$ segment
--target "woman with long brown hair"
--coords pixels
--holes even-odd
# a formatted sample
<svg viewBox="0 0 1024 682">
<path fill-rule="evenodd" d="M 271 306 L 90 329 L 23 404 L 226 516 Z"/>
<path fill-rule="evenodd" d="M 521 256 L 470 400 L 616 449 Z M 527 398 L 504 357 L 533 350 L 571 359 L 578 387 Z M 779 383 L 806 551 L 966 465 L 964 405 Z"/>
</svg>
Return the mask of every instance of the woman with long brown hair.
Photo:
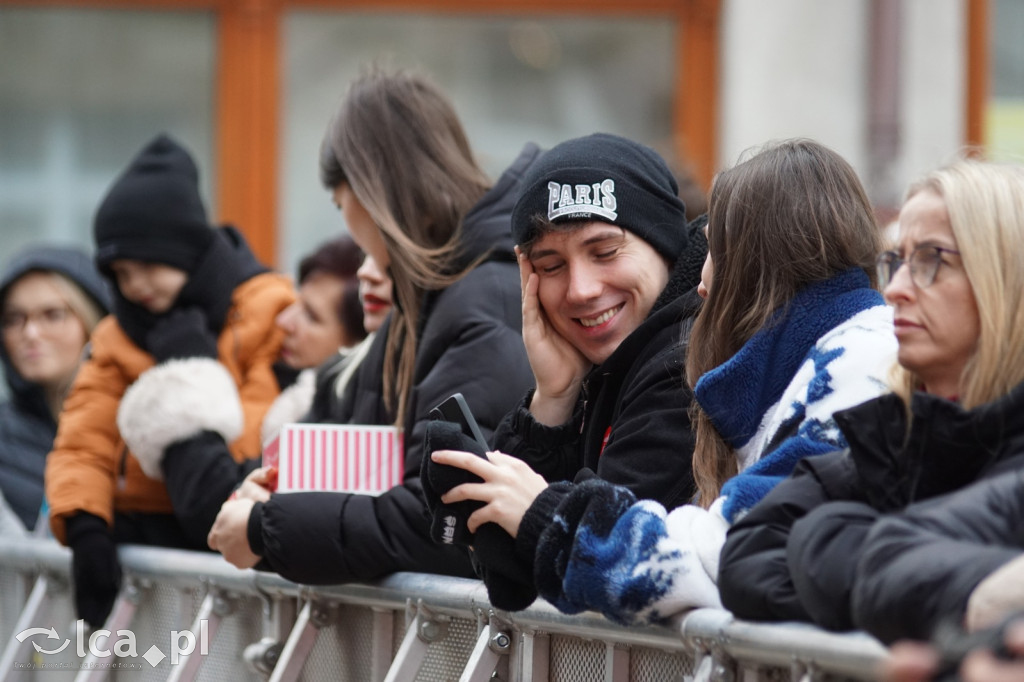
<svg viewBox="0 0 1024 682">
<path fill-rule="evenodd" d="M 321 179 L 336 203 L 355 242 L 393 279 L 393 309 L 346 388 L 333 422 L 398 426 L 404 430 L 405 472 L 402 484 L 379 495 L 298 493 L 271 496 L 262 502 L 242 498 L 226 503 L 210 536 L 210 544 L 238 566 L 262 565 L 300 583 L 330 583 L 370 578 L 401 570 L 473 575 L 467 556 L 456 548 L 432 544 L 419 478 L 424 433 L 431 409 L 455 392 L 462 392 L 488 435 L 525 389 L 531 375 L 522 341 L 518 272 L 509 227 L 513 197 L 523 171 L 536 160 L 540 149 L 530 144 L 493 186 L 474 160 L 467 138 L 452 105 L 437 87 L 417 74 L 371 71 L 354 82 L 326 132 L 320 159 Z"/>
<path fill-rule="evenodd" d="M 697 438 L 693 465 L 700 506 L 708 507 L 721 498 L 723 516 L 730 520 L 743 515 L 805 456 L 829 452 L 844 444 L 830 418 L 833 411 L 879 394 L 885 387 L 882 377 L 895 347 L 891 335 L 891 315 L 878 295 L 874 260 L 882 248 L 881 234 L 868 200 L 852 167 L 832 150 L 810 140 L 792 140 L 773 145 L 717 177 L 711 192 L 712 211 L 708 227 L 709 252 L 700 289 L 706 301 L 692 332 L 686 360 L 687 377 L 696 394 L 692 414 Z M 847 357 L 822 375 L 821 367 L 831 363 L 828 350 L 841 348 Z M 835 372 L 841 367 L 852 372 L 839 385 Z M 850 332 L 866 332 L 866 338 L 854 340 Z"/>
</svg>

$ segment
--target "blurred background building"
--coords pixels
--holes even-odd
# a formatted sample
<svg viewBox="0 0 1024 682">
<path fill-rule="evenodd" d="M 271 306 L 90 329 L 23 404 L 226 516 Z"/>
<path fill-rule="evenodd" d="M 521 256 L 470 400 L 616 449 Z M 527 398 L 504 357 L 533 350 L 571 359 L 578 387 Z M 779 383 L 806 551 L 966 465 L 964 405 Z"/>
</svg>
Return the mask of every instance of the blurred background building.
<svg viewBox="0 0 1024 682">
<path fill-rule="evenodd" d="M 161 129 L 177 136 L 195 153 L 212 218 L 241 226 L 263 259 L 291 271 L 298 256 L 344 226 L 317 178 L 317 153 L 322 134 L 347 84 L 365 62 L 421 67 L 450 93 L 486 169 L 497 174 L 528 139 L 544 145 L 597 130 L 620 133 L 656 147 L 707 188 L 716 169 L 735 163 L 745 149 L 780 137 L 807 136 L 833 146 L 856 166 L 882 215 L 897 205 L 906 182 L 970 144 L 992 157 L 1024 157 L 1024 0 L 420 0 L 0 0 L 0 230 L 4 253 L 41 238 L 90 246 L 92 214 L 103 192 L 139 146 Z"/>
</svg>

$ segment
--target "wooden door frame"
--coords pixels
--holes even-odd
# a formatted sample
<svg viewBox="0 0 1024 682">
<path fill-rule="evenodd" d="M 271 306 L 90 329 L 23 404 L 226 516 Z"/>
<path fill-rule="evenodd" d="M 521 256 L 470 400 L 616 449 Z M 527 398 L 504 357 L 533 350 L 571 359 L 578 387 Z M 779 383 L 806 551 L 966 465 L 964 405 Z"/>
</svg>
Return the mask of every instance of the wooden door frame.
<svg viewBox="0 0 1024 682">
<path fill-rule="evenodd" d="M 965 10 L 967 14 L 965 25 L 966 34 L 965 41 L 966 58 L 964 135 L 964 145 L 979 150 L 983 149 L 986 143 L 986 120 L 989 101 L 991 97 L 991 29 L 989 0 L 968 0 Z"/>
</svg>

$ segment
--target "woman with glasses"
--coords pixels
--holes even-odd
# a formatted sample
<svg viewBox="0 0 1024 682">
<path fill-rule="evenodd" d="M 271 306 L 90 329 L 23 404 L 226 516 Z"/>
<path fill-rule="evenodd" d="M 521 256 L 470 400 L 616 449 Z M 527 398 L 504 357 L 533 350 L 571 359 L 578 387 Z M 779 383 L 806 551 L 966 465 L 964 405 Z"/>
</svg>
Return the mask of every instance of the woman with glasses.
<svg viewBox="0 0 1024 682">
<path fill-rule="evenodd" d="M 959 490 L 881 521 L 873 527 L 863 550 L 853 594 L 855 624 L 886 641 L 905 637 L 928 638 L 936 626 L 946 620 L 975 629 L 993 626 L 1012 612 L 1024 609 L 1024 572 L 1022 522 L 1024 518 L 1024 481 L 1020 475 L 1024 454 L 1024 413 L 1021 396 L 1024 389 L 1024 258 L 1024 166 L 971 162 L 957 165 L 934 174 L 933 191 L 924 195 L 924 201 L 943 201 L 959 245 L 940 244 L 960 251 L 959 256 L 943 253 L 941 258 L 958 258 L 973 295 L 965 310 L 976 310 L 975 315 L 945 312 L 943 324 L 960 325 L 948 346 L 971 344 L 966 363 L 949 362 L 949 371 L 961 367 L 959 381 L 952 389 L 966 410 L 957 417 L 972 431 L 958 440 L 957 452 L 969 463 Z M 901 316 L 909 323 L 920 317 L 931 327 L 935 297 L 946 296 L 950 306 L 958 292 L 948 287 L 939 290 L 939 279 L 946 266 L 939 264 L 934 284 L 926 290 L 931 298 Z M 908 357 L 924 358 L 924 344 L 908 344 Z M 907 326 L 903 336 L 913 340 L 912 327 Z"/>
<path fill-rule="evenodd" d="M 90 258 L 80 251 L 68 248 L 33 247 L 13 257 L 0 279 L 0 351 L 9 397 L 0 407 L 0 508 L 6 499 L 8 516 L 0 509 L 0 527 L 11 533 L 35 530 L 41 510 L 45 462 L 56 433 L 58 416 L 66 393 L 76 373 L 91 331 L 108 309 L 108 293 Z"/>
<path fill-rule="evenodd" d="M 912 185 L 900 214 L 897 248 L 878 257 L 878 273 L 886 299 L 893 308 L 899 360 L 889 377 L 894 392 L 834 415 L 849 443 L 849 449 L 802 461 L 794 473 L 730 530 L 721 558 L 719 582 L 724 605 L 741 618 L 760 620 L 806 620 L 836 631 L 855 628 L 850 595 L 869 532 L 880 517 L 1021 465 L 1024 446 L 1024 318 L 1024 177 L 1019 169 L 963 159 L 934 172 Z M 926 582 L 892 582 L 890 596 L 900 591 L 902 608 L 886 608 L 886 619 L 917 618 L 937 599 Z M 903 576 L 909 578 L 965 557 L 933 557 Z"/>
</svg>

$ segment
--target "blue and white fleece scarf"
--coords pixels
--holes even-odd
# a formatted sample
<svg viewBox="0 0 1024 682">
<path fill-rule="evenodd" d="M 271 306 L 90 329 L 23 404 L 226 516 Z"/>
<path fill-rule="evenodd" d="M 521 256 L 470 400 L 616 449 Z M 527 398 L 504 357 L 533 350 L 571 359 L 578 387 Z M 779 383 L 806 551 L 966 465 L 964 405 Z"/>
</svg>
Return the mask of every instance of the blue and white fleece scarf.
<svg viewBox="0 0 1024 682">
<path fill-rule="evenodd" d="M 752 337 L 731 359 L 702 376 L 695 387 L 695 397 L 725 440 L 737 451 L 741 472 L 723 487 L 723 514 L 730 523 L 756 503 L 793 470 L 799 459 L 844 448 L 847 444 L 832 419 L 832 412 L 872 398 L 884 391 L 884 372 L 895 351 L 891 313 L 862 270 L 854 267 L 826 281 L 807 285 L 767 326 Z"/>
</svg>

